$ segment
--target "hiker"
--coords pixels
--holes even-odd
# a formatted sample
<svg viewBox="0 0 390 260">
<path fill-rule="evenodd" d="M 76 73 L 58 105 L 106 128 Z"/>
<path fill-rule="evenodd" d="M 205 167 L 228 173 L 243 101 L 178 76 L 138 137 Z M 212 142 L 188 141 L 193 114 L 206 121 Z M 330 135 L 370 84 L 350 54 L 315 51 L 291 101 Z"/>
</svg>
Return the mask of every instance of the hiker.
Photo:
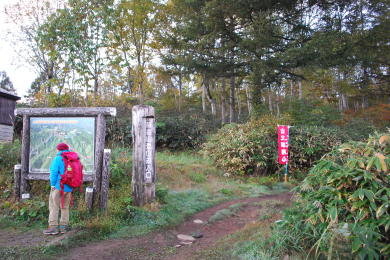
<svg viewBox="0 0 390 260">
<path fill-rule="evenodd" d="M 56 147 L 58 151 L 57 155 L 53 160 L 50 167 L 50 181 L 51 189 L 49 197 L 49 225 L 48 229 L 43 231 L 44 234 L 51 235 L 55 235 L 60 233 L 64 233 L 68 230 L 69 226 L 69 207 L 71 199 L 71 193 L 73 189 L 68 184 L 63 184 L 63 194 L 61 194 L 61 177 L 65 172 L 65 164 L 63 159 L 62 154 L 66 152 L 70 152 L 68 145 L 64 143 L 60 143 Z M 59 211 L 61 211 L 61 216 L 58 224 Z"/>
</svg>

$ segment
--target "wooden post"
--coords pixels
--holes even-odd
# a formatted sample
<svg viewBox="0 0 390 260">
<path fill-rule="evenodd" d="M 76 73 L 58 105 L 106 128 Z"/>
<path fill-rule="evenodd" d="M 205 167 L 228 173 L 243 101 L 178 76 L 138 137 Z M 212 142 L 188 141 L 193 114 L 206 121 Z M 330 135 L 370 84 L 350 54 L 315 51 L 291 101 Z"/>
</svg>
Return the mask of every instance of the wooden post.
<svg viewBox="0 0 390 260">
<path fill-rule="evenodd" d="M 93 188 L 91 187 L 87 187 L 85 193 L 85 200 L 86 206 L 89 211 L 91 211 L 93 206 Z"/>
<path fill-rule="evenodd" d="M 21 168 L 20 189 L 20 196 L 21 196 L 29 191 L 29 184 L 27 178 L 27 176 L 29 172 L 29 165 L 30 133 L 30 120 L 29 116 L 25 115 L 23 117 L 23 122 L 22 141 L 22 145 L 21 164 Z"/>
<path fill-rule="evenodd" d="M 20 192 L 21 173 L 21 165 L 19 164 L 14 166 L 14 197 L 18 200 L 20 200 L 21 195 Z"/>
<path fill-rule="evenodd" d="M 106 210 L 107 208 L 108 201 L 109 185 L 109 179 L 110 171 L 109 167 L 111 155 L 111 150 L 109 149 L 104 149 L 103 161 L 102 174 L 101 192 L 100 207 L 101 209 Z"/>
<path fill-rule="evenodd" d="M 155 197 L 156 168 L 155 159 L 155 138 L 156 132 L 154 107 L 143 105 L 138 105 L 133 107 L 132 112 L 132 127 L 133 149 L 133 158 L 132 165 L 133 163 L 132 176 L 132 188 L 133 204 L 137 206 L 142 206 L 153 201 Z"/>
<path fill-rule="evenodd" d="M 94 191 L 93 198 L 93 204 L 98 205 L 99 205 L 101 188 L 102 167 L 103 161 L 103 156 L 105 141 L 106 126 L 106 122 L 105 118 L 103 114 L 99 114 L 97 117 L 96 124 L 95 150 L 95 167 L 94 165 L 95 172 L 93 184 L 93 193 Z"/>
</svg>

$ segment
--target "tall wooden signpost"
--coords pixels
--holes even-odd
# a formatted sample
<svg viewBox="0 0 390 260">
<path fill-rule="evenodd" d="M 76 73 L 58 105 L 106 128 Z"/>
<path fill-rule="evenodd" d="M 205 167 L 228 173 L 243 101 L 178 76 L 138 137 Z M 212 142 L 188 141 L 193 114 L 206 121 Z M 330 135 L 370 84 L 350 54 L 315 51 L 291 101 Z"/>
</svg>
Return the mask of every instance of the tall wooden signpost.
<svg viewBox="0 0 390 260">
<path fill-rule="evenodd" d="M 14 192 L 15 196 L 21 199 L 26 199 L 30 197 L 29 190 L 29 181 L 36 180 L 49 180 L 49 172 L 35 172 L 31 170 L 29 159 L 32 151 L 30 142 L 31 120 L 37 117 L 45 117 L 48 122 L 54 118 L 67 120 L 78 117 L 94 118 L 95 126 L 94 125 L 95 132 L 92 140 L 94 143 L 94 151 L 90 158 L 94 158 L 91 174 L 85 174 L 83 178 L 84 182 L 93 182 L 93 187 L 86 188 L 85 198 L 87 206 L 90 210 L 94 205 L 106 210 L 108 197 L 109 167 L 109 163 L 111 152 L 110 150 L 105 149 L 105 144 L 106 122 L 105 117 L 110 116 L 116 116 L 116 108 L 110 107 L 85 107 L 83 108 L 23 108 L 15 110 L 15 115 L 23 116 L 22 148 L 21 165 L 16 165 L 14 171 L 14 177 L 15 181 Z M 55 153 L 55 148 L 52 152 Z"/>
<path fill-rule="evenodd" d="M 155 138 L 156 134 L 155 115 L 154 108 L 150 106 L 142 105 L 133 106 L 132 113 L 132 127 L 133 149 L 132 189 L 133 203 L 137 206 L 142 206 L 153 201 L 155 197 L 156 168 L 155 157 Z"/>
</svg>

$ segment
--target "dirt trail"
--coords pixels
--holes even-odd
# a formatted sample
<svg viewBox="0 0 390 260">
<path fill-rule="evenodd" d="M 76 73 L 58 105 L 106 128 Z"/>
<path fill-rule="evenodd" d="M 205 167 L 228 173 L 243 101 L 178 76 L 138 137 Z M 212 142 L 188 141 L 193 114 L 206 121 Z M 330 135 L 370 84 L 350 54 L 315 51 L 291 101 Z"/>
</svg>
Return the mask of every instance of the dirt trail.
<svg viewBox="0 0 390 260">
<path fill-rule="evenodd" d="M 184 222 L 172 228 L 160 231 L 154 232 L 144 236 L 128 239 L 115 239 L 96 242 L 87 244 L 87 245 L 71 249 L 68 254 L 61 259 L 73 260 L 84 259 L 91 259 L 95 260 L 108 259 L 132 259 L 149 260 L 160 259 L 179 260 L 191 258 L 197 251 L 213 247 L 217 240 L 227 235 L 237 232 L 247 224 L 251 223 L 259 219 L 260 216 L 261 202 L 272 201 L 279 201 L 283 208 L 291 202 L 291 193 L 283 193 L 276 195 L 268 195 L 259 197 L 239 199 L 223 203 L 205 210 L 196 214 Z M 218 211 L 239 203 L 243 206 L 231 216 L 225 218 L 208 224 L 198 224 L 194 223 L 194 219 L 199 219 L 205 222 Z M 181 243 L 177 238 L 177 234 L 191 235 L 194 231 L 203 234 L 203 236 L 190 245 L 183 245 L 177 248 L 175 247 Z"/>
</svg>

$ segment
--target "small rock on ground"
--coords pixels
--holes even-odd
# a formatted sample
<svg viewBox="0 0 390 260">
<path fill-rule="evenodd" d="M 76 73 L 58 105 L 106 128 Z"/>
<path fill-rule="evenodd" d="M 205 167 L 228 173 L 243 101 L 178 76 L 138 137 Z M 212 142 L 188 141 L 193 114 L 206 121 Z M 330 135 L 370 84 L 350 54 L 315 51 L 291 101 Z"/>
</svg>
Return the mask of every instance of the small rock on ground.
<svg viewBox="0 0 390 260">
<path fill-rule="evenodd" d="M 186 241 L 195 241 L 195 238 L 191 236 L 182 234 L 178 234 L 180 235 L 177 235 L 177 237 L 179 240 Z"/>
<path fill-rule="evenodd" d="M 192 231 L 191 236 L 197 239 L 204 237 L 203 236 L 203 234 L 199 231 L 195 231 L 197 232 L 193 232 Z"/>
<path fill-rule="evenodd" d="M 197 224 L 202 224 L 205 222 L 199 219 L 195 219 L 193 222 Z"/>
</svg>

